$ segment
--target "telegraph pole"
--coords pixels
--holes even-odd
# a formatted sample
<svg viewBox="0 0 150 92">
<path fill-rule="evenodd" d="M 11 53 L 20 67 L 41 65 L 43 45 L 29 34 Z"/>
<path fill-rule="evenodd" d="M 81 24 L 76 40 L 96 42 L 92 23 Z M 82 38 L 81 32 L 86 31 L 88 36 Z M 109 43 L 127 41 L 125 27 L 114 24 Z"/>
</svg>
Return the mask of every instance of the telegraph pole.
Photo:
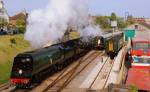
<svg viewBox="0 0 150 92">
<path fill-rule="evenodd" d="M 125 12 L 125 21 L 127 21 L 129 14 L 129 12 Z"/>
</svg>

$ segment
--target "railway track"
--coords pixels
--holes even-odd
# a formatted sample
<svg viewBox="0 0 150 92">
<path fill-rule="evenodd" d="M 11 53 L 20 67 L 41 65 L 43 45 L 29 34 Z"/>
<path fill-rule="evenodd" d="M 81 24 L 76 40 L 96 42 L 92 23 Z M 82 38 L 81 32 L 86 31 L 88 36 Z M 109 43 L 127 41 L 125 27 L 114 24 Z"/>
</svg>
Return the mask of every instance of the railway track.
<svg viewBox="0 0 150 92">
<path fill-rule="evenodd" d="M 51 77 L 46 80 L 46 84 L 42 85 L 45 86 L 43 89 L 41 89 L 37 87 L 35 88 L 39 89 L 41 90 L 37 90 L 31 89 L 33 90 L 17 89 L 15 88 L 8 91 L 9 90 L 5 91 L 2 92 L 6 92 L 29 92 L 27 91 L 36 92 L 49 92 L 47 91 L 52 92 L 61 92 L 70 82 L 84 70 L 91 62 L 99 56 L 102 56 L 104 53 L 96 51 L 91 52 L 89 55 L 88 55 L 85 57 L 80 58 L 79 60 L 75 62 L 70 66 L 66 67 L 65 69 L 60 72 L 56 73 L 55 75 Z"/>
<path fill-rule="evenodd" d="M 65 75 L 67 73 L 77 65 L 80 59 L 74 62 L 70 65 L 61 71 L 51 76 L 44 81 L 38 86 L 32 90 L 30 91 L 33 92 L 42 92 L 45 88 L 46 87 L 49 85 L 50 85 L 54 84 L 51 82 L 55 82 L 53 81 L 56 80 L 60 77 L 62 76 L 60 75 Z M 90 52 L 81 58 L 84 59 L 85 59 L 91 55 L 94 54 L 94 51 L 92 51 Z"/>
<path fill-rule="evenodd" d="M 92 88 L 96 80 L 99 76 L 101 72 L 104 68 L 107 63 L 107 62 L 109 58 L 108 57 L 102 66 L 101 70 L 99 71 L 94 80 L 91 84 L 89 88 L 89 89 L 93 89 Z"/>
<path fill-rule="evenodd" d="M 109 59 L 110 58 L 107 58 L 104 64 L 103 64 L 101 69 L 100 70 L 92 83 L 89 88 L 91 90 L 96 90 L 103 89 L 107 87 L 106 84 L 109 76 L 114 63 L 114 61 Z"/>
<path fill-rule="evenodd" d="M 8 88 L 10 85 L 10 83 L 8 81 L 7 83 L 1 84 L 0 87 L 0 91 L 1 91 Z"/>
<path fill-rule="evenodd" d="M 15 89 L 15 86 L 13 86 L 8 82 L 6 83 L 5 83 L 1 85 L 0 86 L 0 92 L 10 92 Z"/>
<path fill-rule="evenodd" d="M 43 92 L 48 92 L 46 91 L 55 92 L 61 92 L 71 81 L 72 80 L 86 68 L 91 62 L 92 61 L 97 57 L 100 55 L 104 54 L 99 52 L 98 52 L 95 52 L 91 53 L 88 57 L 84 58 L 84 57 L 79 60 L 74 66 L 73 68 L 68 70 L 66 69 L 61 72 L 55 79 L 51 80 L 52 81 L 46 88 L 41 91 Z"/>
</svg>

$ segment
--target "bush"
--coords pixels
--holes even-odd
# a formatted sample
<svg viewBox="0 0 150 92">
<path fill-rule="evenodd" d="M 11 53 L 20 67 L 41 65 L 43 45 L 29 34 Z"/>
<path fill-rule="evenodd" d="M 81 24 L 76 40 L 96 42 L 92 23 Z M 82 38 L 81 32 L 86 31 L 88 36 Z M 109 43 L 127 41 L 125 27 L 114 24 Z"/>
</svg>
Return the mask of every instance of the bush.
<svg viewBox="0 0 150 92">
<path fill-rule="evenodd" d="M 131 85 L 130 90 L 130 92 L 138 92 L 138 88 L 134 85 Z"/>
<path fill-rule="evenodd" d="M 19 31 L 19 33 L 25 33 L 26 29 L 24 26 L 20 26 L 22 27 L 18 27 Z"/>
<path fill-rule="evenodd" d="M 26 21 L 22 19 L 18 20 L 17 19 L 16 27 L 19 29 L 19 33 L 25 33 L 26 29 Z"/>
<path fill-rule="evenodd" d="M 16 44 L 16 40 L 13 38 L 10 39 L 11 44 Z"/>
</svg>

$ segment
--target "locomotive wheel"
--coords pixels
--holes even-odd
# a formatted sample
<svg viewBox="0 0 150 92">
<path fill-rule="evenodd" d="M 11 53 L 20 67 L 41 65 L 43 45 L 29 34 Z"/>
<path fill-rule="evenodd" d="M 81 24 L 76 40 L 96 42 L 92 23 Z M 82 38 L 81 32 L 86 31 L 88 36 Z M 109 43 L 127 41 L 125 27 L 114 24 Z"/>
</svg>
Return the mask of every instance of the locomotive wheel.
<svg viewBox="0 0 150 92">
<path fill-rule="evenodd" d="M 115 56 L 115 54 L 113 53 L 110 54 L 110 59 L 113 60 Z"/>
<path fill-rule="evenodd" d="M 113 54 L 111 57 L 110 55 L 110 59 L 113 60 L 114 58 Z"/>
<path fill-rule="evenodd" d="M 59 71 L 63 69 L 63 65 L 61 64 L 57 66 L 57 70 Z"/>
<path fill-rule="evenodd" d="M 70 64 L 68 60 L 67 62 L 64 62 L 63 67 L 66 67 Z"/>
<path fill-rule="evenodd" d="M 41 78 L 40 74 L 36 74 L 33 80 L 35 81 L 33 82 L 38 84 L 41 83 Z"/>
</svg>

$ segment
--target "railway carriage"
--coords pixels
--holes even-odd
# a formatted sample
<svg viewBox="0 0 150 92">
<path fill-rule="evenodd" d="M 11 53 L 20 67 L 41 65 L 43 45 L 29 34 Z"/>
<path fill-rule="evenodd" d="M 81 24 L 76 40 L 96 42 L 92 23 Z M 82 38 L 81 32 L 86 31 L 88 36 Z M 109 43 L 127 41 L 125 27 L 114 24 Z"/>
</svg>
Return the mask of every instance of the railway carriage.
<svg viewBox="0 0 150 92">
<path fill-rule="evenodd" d="M 109 55 L 112 60 L 118 52 L 123 46 L 124 40 L 124 33 L 122 32 L 113 32 L 115 33 L 111 33 L 105 34 L 101 36 L 97 36 L 95 39 L 95 47 L 100 50 L 105 50 L 108 55 Z"/>
</svg>

